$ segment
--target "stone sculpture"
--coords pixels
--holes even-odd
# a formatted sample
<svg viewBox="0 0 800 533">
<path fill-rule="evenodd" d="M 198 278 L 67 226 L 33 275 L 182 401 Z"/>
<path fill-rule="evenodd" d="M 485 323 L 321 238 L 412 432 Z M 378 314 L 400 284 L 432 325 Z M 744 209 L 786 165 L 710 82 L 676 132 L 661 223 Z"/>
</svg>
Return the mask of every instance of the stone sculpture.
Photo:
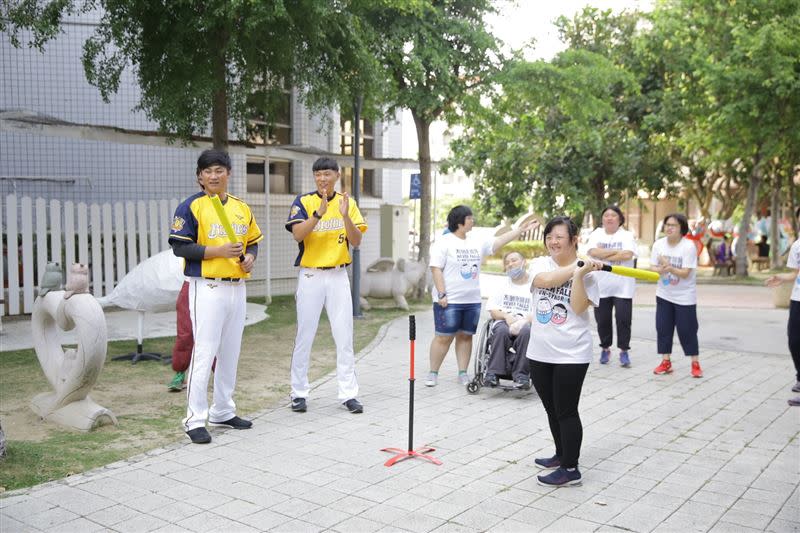
<svg viewBox="0 0 800 533">
<path fill-rule="evenodd" d="M 102 309 L 93 296 L 87 293 L 88 283 L 82 283 L 86 273 L 84 265 L 83 269 L 73 267 L 73 279 L 78 283 L 67 284 L 74 292 L 68 299 L 66 291 L 45 291 L 45 295 L 39 295 L 34 303 L 31 322 L 35 351 L 45 376 L 53 388 L 54 392 L 38 394 L 31 402 L 31 409 L 44 419 L 85 432 L 105 424 L 118 424 L 115 415 L 109 410 L 95 403 L 89 396 L 105 362 L 107 350 L 107 332 L 105 319 Z M 76 347 L 65 350 L 61 347 L 59 329 L 66 331 L 76 329 L 78 342 Z"/>
<path fill-rule="evenodd" d="M 369 309 L 369 305 L 365 298 L 367 296 L 378 298 L 394 298 L 396 306 L 407 311 L 408 305 L 405 295 L 425 278 L 427 267 L 424 263 L 402 259 L 397 260 L 396 264 L 391 258 L 380 258 L 370 264 L 362 275 L 360 287 L 361 305 L 362 309 Z"/>
</svg>

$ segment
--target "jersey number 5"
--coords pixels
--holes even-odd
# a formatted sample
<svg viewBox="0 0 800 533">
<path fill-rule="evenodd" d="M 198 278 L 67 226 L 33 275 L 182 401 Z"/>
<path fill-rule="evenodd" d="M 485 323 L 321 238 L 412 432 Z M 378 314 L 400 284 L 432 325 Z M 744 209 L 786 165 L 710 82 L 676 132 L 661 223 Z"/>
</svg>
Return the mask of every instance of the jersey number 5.
<svg viewBox="0 0 800 533">
<path fill-rule="evenodd" d="M 338 243 L 340 244 L 344 243 L 345 239 L 345 234 L 340 234 L 338 238 Z"/>
</svg>

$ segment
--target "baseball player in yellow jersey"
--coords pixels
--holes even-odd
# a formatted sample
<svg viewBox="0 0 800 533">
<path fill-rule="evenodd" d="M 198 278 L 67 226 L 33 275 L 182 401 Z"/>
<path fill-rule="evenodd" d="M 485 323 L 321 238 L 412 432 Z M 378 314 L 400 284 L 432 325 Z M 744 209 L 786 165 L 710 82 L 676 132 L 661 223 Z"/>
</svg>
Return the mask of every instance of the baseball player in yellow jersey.
<svg viewBox="0 0 800 533">
<path fill-rule="evenodd" d="M 194 340 L 194 349 L 188 373 L 187 395 L 188 399 L 187 415 L 183 422 L 186 433 L 194 444 L 208 443 L 212 438 L 206 429 L 206 419 L 212 425 L 248 430 L 253 424 L 236 416 L 235 404 L 232 399 L 244 324 L 246 304 L 245 279 L 250 277 L 258 252 L 258 243 L 263 236 L 246 202 L 226 193 L 231 170 L 231 160 L 227 153 L 217 150 L 205 150 L 198 159 L 197 169 L 204 191 L 193 195 L 182 202 L 176 210 L 170 233 L 169 241 L 176 255 L 185 259 L 184 273 L 189 281 L 189 300 Z M 237 242 L 231 243 L 212 204 L 210 195 L 217 195 L 222 202 L 225 213 L 231 223 Z M 217 359 L 212 406 L 208 407 L 207 391 L 212 362 L 216 354 Z M 238 259 L 244 252 L 244 260 Z"/>
<path fill-rule="evenodd" d="M 367 226 L 358 208 L 348 195 L 335 192 L 334 187 L 341 174 L 336 160 L 324 157 L 317 160 L 312 167 L 317 187 L 316 191 L 297 196 L 292 204 L 286 226 L 298 243 L 299 253 L 294 265 L 300 267 L 296 297 L 297 319 L 298 326 L 291 367 L 291 383 L 292 411 L 305 413 L 310 387 L 307 376 L 311 349 L 323 305 L 329 318 L 337 352 L 338 398 L 351 413 L 363 413 L 363 407 L 357 399 L 358 392 L 353 345 L 353 320 L 349 278 L 345 267 L 351 263 L 349 246 L 359 247 Z"/>
</svg>

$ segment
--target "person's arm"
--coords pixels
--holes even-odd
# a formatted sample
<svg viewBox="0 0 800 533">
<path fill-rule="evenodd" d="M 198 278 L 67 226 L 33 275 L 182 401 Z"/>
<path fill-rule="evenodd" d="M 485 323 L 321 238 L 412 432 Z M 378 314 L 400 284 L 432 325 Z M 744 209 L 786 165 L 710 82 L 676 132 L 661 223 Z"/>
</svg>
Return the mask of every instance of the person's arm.
<svg viewBox="0 0 800 533">
<path fill-rule="evenodd" d="M 354 247 L 359 247 L 363 238 L 363 233 L 356 225 L 352 218 L 349 194 L 345 192 L 342 195 L 339 205 L 340 214 L 341 214 L 344 221 L 347 238 L 350 244 Z"/>
<path fill-rule="evenodd" d="M 310 216 L 306 211 L 298 196 L 293 205 L 293 209 L 299 209 L 298 215 L 292 210 L 292 214 L 298 217 L 306 216 L 305 220 L 298 222 L 291 220 L 288 222 L 292 223 L 291 228 L 292 235 L 296 242 L 302 242 L 314 229 L 316 225 L 325 213 L 327 212 L 328 204 L 327 190 L 323 190 L 321 196 L 321 202 L 319 207 Z"/>
<path fill-rule="evenodd" d="M 585 260 L 583 266 L 575 268 L 572 278 L 572 289 L 570 297 L 570 304 L 574 312 L 580 314 L 587 310 L 590 305 L 590 301 L 587 295 L 584 276 L 591 271 L 599 270 L 603 267 L 602 263 L 589 260 Z"/>
<path fill-rule="evenodd" d="M 606 260 L 611 261 L 615 261 L 619 262 L 632 260 L 634 257 L 634 252 L 627 250 L 614 250 Z"/>
<path fill-rule="evenodd" d="M 593 247 L 587 250 L 587 254 L 595 259 L 602 260 L 609 260 L 616 252 L 615 250 L 606 248 Z"/>
<path fill-rule="evenodd" d="M 769 287 L 775 287 L 785 283 L 794 281 L 800 274 L 800 271 L 796 272 L 791 272 L 785 273 L 775 274 L 771 276 L 765 280 L 765 285 Z"/>
<path fill-rule="evenodd" d="M 559 287 L 567 282 L 572 276 L 576 267 L 576 263 L 556 269 L 548 272 L 541 272 L 535 275 L 531 286 L 532 290 L 535 288 L 550 288 Z"/>
<path fill-rule="evenodd" d="M 507 312 L 501 309 L 493 309 L 489 311 L 489 312 L 492 319 L 497 320 L 503 320 L 510 325 L 518 319 L 518 316 Z"/>
<path fill-rule="evenodd" d="M 238 258 L 242 253 L 243 246 L 241 242 L 233 243 L 227 242 L 219 246 L 203 246 L 193 242 L 185 242 L 172 239 L 171 244 L 174 254 L 185 259 L 196 260 L 219 258 Z"/>
<path fill-rule="evenodd" d="M 446 290 L 443 272 L 441 268 L 432 266 L 430 268 L 432 275 L 434 285 L 436 289 L 438 295 L 446 295 L 442 298 L 439 298 L 438 302 L 441 307 L 447 307 L 447 303 Z"/>
<path fill-rule="evenodd" d="M 244 261 L 242 261 L 240 265 L 243 271 L 247 273 L 251 272 L 254 266 L 258 253 L 258 243 L 253 243 L 255 244 L 248 245 L 245 251 L 244 256 Z"/>
<path fill-rule="evenodd" d="M 532 230 L 539 226 L 539 222 L 536 220 L 528 222 L 525 224 L 498 237 L 493 241 L 492 248 L 492 254 L 495 253 L 508 243 L 519 238 L 524 232 Z"/>
<path fill-rule="evenodd" d="M 682 279 L 688 278 L 691 273 L 692 268 L 679 268 L 668 264 L 663 267 L 663 271 L 674 275 Z"/>
</svg>

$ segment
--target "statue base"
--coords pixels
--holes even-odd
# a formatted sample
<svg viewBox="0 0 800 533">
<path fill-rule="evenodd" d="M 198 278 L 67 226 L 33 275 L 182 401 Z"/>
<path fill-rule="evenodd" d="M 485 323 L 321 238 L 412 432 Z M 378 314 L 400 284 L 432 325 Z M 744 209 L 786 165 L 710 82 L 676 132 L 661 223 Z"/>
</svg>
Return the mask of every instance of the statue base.
<svg viewBox="0 0 800 533">
<path fill-rule="evenodd" d="M 42 393 L 33 398 L 31 405 L 32 410 L 44 420 L 77 430 L 87 432 L 104 425 L 117 425 L 118 422 L 113 412 L 97 404 L 88 396 L 82 400 L 76 401 L 56 409 L 51 408 L 55 395 L 54 393 Z"/>
</svg>

